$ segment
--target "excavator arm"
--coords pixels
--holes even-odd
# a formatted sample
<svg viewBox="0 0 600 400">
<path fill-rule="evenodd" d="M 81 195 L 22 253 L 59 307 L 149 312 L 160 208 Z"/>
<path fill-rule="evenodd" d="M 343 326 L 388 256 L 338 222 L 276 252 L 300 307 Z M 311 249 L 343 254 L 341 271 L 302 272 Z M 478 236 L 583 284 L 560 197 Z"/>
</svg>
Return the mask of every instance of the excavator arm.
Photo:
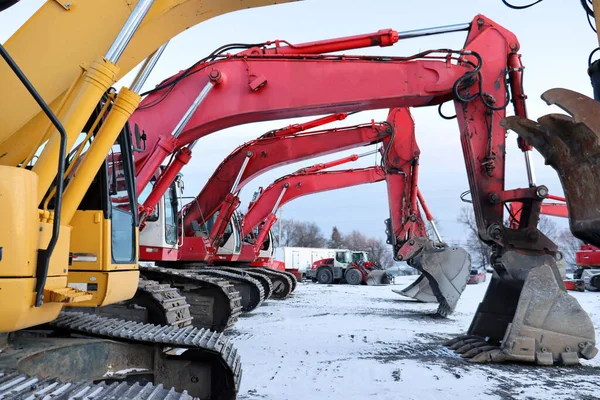
<svg viewBox="0 0 600 400">
<path fill-rule="evenodd" d="M 380 182 L 385 179 L 384 170 L 379 167 L 370 167 L 359 169 L 351 169 L 335 171 L 321 171 L 331 166 L 325 164 L 316 166 L 317 168 L 307 172 L 300 171 L 280 178 L 267 187 L 249 207 L 242 222 L 242 237 L 246 237 L 260 226 L 257 237 L 254 241 L 255 254 L 258 254 L 269 231 L 276 219 L 276 212 L 280 207 L 293 200 L 310 194 L 317 193 L 364 184 Z"/>
<path fill-rule="evenodd" d="M 216 170 L 193 202 L 189 203 L 184 214 L 184 229 L 187 235 L 193 233 L 193 221 L 198 221 L 201 225 L 218 211 L 218 216 L 210 233 L 211 247 L 215 246 L 231 216 L 239 203 L 237 193 L 253 178 L 276 167 L 318 156 L 325 155 L 359 146 L 378 142 L 389 133 L 389 127 L 382 124 L 365 124 L 356 126 L 319 131 L 299 132 L 291 134 L 280 132 L 273 134 L 269 133 L 262 137 L 241 146 L 229 155 Z"/>
<path fill-rule="evenodd" d="M 385 137 L 391 133 L 387 124 L 377 124 L 373 123 L 334 129 L 307 132 L 302 130 L 344 118 L 346 114 L 335 114 L 306 123 L 302 126 L 291 126 L 274 132 L 270 132 L 237 148 L 220 164 L 197 197 L 182 209 L 184 236 L 184 244 L 179 250 L 179 258 L 183 260 L 209 260 L 216 254 L 226 227 L 239 204 L 238 193 L 249 181 L 259 175 L 276 167 L 339 151 L 380 142 Z M 214 217 L 214 222 L 208 232 L 206 222 Z M 196 237 L 198 232 L 204 232 L 205 237 Z"/>
<path fill-rule="evenodd" d="M 514 35 L 481 16 L 477 16 L 470 25 L 478 27 L 470 31 L 466 48 L 460 51 L 425 52 L 414 57 L 394 58 L 345 57 L 318 55 L 297 57 L 290 55 L 236 55 L 210 62 L 200 63 L 184 75 L 172 77 L 159 86 L 159 90 L 147 97 L 130 120 L 130 124 L 145 132 L 149 150 L 138 158 L 136 165 L 138 193 L 145 187 L 167 156 L 186 146 L 195 144 L 197 139 L 216 130 L 238 124 L 276 118 L 322 114 L 328 111 L 351 111 L 393 106 L 421 106 L 442 103 L 452 98 L 453 93 L 471 84 L 475 99 L 481 91 L 503 103 L 507 96 L 504 86 L 494 87 L 493 82 L 502 77 L 508 65 L 519 61 L 516 52 L 518 44 Z M 192 221 L 198 221 L 213 213 L 224 198 L 226 191 L 219 191 L 211 207 L 188 207 L 184 223 L 188 232 Z M 489 148 L 486 155 L 488 168 L 503 170 L 503 159 L 491 155 L 493 149 Z M 476 131 L 487 131 L 483 116 L 463 126 Z M 160 110 L 184 109 L 191 104 L 196 104 L 196 108 L 190 107 L 185 114 L 192 114 L 185 120 L 173 113 Z M 495 215 L 488 219 L 497 219 L 503 208 L 495 206 Z M 349 91 L 347 81 L 361 82 Z M 493 62 L 478 63 L 477 58 L 485 60 L 493 55 Z M 500 52 L 507 55 L 507 59 L 502 61 L 495 56 Z M 260 85 L 254 85 L 254 77 L 266 80 Z M 487 145 L 487 140 L 480 138 L 476 146 Z M 317 77 L 311 72 L 316 68 L 321 72 Z M 210 88 L 199 93 L 192 88 Z M 460 59 L 458 63 L 452 61 L 454 55 Z M 320 87 L 332 88 L 325 92 Z"/>
</svg>

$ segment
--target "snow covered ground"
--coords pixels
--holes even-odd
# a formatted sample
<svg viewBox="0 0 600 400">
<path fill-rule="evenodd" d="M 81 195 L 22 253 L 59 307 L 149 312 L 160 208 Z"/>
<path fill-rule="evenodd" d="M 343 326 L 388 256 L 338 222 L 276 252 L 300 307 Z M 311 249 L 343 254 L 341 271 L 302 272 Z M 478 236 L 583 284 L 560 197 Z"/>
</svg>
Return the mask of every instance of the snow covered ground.
<svg viewBox="0 0 600 400">
<path fill-rule="evenodd" d="M 465 332 L 489 282 L 490 275 L 485 283 L 467 286 L 455 312 L 448 320 L 433 317 L 437 305 L 418 303 L 393 293 L 392 288 L 401 289 L 410 283 L 415 277 L 398 277 L 395 285 L 377 287 L 300 283 L 292 297 L 284 301 L 270 300 L 254 311 L 243 316 L 230 334 L 242 357 L 243 375 L 239 398 L 271 400 L 300 399 L 470 399 L 600 399 L 600 356 L 577 367 L 535 367 L 524 364 L 490 365 L 470 364 L 440 344 L 445 340 Z M 575 296 L 593 319 L 596 331 L 600 333 L 600 293 L 576 292 Z"/>
</svg>

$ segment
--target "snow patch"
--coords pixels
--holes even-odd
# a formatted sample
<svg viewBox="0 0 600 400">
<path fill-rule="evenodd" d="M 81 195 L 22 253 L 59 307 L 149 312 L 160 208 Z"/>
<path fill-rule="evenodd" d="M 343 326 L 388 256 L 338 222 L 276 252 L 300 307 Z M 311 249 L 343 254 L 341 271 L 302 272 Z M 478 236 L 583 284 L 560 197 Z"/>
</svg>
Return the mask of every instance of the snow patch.
<svg viewBox="0 0 600 400">
<path fill-rule="evenodd" d="M 489 273 L 486 283 L 467 286 L 453 314 L 447 319 L 435 318 L 436 304 L 420 303 L 393 293 L 392 288 L 401 289 L 413 281 L 415 276 L 397 277 L 395 285 L 376 286 L 323 285 L 301 282 L 292 296 L 284 301 L 269 300 L 253 312 L 244 314 L 233 329 L 228 333 L 242 357 L 243 378 L 238 398 L 267 400 L 290 399 L 419 399 L 542 399 L 597 398 L 597 379 L 600 372 L 600 358 L 584 362 L 578 367 L 537 367 L 524 364 L 477 365 L 466 361 L 441 345 L 444 341 L 466 331 L 490 279 Z M 598 331 L 600 321 L 600 293 L 571 292 L 578 300 L 591 316 Z"/>
</svg>

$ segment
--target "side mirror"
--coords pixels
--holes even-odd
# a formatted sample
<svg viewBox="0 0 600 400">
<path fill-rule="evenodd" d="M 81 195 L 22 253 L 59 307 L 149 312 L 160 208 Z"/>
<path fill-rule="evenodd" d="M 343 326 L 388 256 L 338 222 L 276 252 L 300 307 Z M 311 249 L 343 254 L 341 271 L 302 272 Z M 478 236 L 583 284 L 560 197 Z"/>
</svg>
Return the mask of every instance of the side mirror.
<svg viewBox="0 0 600 400">
<path fill-rule="evenodd" d="M 140 134 L 140 129 L 137 123 L 136 123 L 134 127 L 135 145 L 133 149 L 134 151 L 139 152 L 145 152 L 146 150 L 146 141 L 147 137 L 144 131 L 143 130 Z"/>
</svg>

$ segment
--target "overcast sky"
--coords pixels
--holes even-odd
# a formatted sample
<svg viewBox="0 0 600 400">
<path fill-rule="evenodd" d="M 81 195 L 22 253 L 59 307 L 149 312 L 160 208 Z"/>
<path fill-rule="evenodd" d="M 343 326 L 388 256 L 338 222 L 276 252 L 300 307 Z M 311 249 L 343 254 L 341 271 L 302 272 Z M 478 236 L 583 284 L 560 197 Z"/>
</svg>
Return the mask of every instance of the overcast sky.
<svg viewBox="0 0 600 400">
<path fill-rule="evenodd" d="M 558 110 L 547 106 L 539 97 L 545 90 L 555 87 L 568 88 L 592 96 L 592 91 L 586 71 L 588 55 L 598 44 L 579 2 L 571 0 L 547 0 L 527 10 L 519 11 L 509 9 L 499 0 L 438 0 L 420 1 L 378 0 L 361 1 L 333 0 L 307 0 L 300 2 L 240 11 L 212 19 L 188 30 L 172 40 L 145 86 L 150 88 L 167 77 L 189 66 L 221 45 L 234 42 L 253 43 L 276 39 L 297 43 L 372 32 L 389 27 L 401 31 L 470 21 L 479 12 L 515 33 L 519 40 L 526 70 L 524 81 L 530 119 Z M 456 121 L 445 121 L 438 116 L 436 107 L 412 109 L 416 124 L 417 139 L 421 149 L 419 186 L 439 224 L 443 239 L 455 243 L 463 240 L 464 230 L 455 220 L 463 204 L 458 197 L 468 186 Z M 283 209 L 283 217 L 317 222 L 327 236 L 335 224 L 344 232 L 357 229 L 369 235 L 385 238 L 383 222 L 389 215 L 385 183 L 378 183 L 304 197 L 287 204 Z M 218 164 L 239 144 L 257 137 L 269 130 L 316 117 L 249 124 L 220 131 L 202 139 L 195 148 L 193 159 L 183 171 L 186 183 L 186 196 L 196 195 Z M 466 32 L 452 34 L 404 41 L 392 47 L 364 49 L 347 53 L 371 55 L 405 56 L 432 48 L 462 48 Z M 267 186 L 274 180 L 303 166 L 331 160 L 367 149 L 361 148 L 279 168 L 262 175 L 246 186 L 241 196 L 243 210 L 258 186 Z M 4 42 L 44 1 L 40 0 L 24 0 L 0 15 L 0 40 Z M 522 152 L 516 147 L 516 135 L 512 132 L 507 139 L 507 188 L 525 187 L 527 183 Z M 563 194 L 555 171 L 543 165 L 542 157 L 536 153 L 534 157 L 538 184 L 546 184 L 554 194 Z M 331 127 L 386 120 L 387 110 L 360 112 Z M 376 162 L 374 155 L 345 166 L 354 168 L 372 165 Z M 116 87 L 130 83 L 133 77 L 130 73 Z M 557 220 L 564 228 L 567 221 Z M 448 113 L 452 112 L 452 107 L 447 105 Z"/>
</svg>

